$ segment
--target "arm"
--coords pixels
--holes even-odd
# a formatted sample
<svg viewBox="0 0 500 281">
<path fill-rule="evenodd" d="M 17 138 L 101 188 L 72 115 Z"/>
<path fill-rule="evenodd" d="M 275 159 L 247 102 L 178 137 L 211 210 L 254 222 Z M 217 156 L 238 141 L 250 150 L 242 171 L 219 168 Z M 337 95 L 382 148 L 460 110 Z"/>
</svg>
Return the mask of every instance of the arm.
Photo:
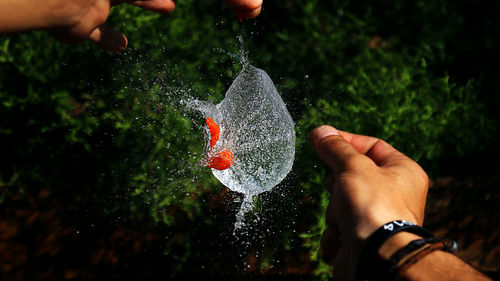
<svg viewBox="0 0 500 281">
<path fill-rule="evenodd" d="M 46 1 L 47 3 L 40 1 L 0 0 L 0 34 L 21 32 L 33 29 L 40 29 L 47 28 L 45 9 L 46 4 L 51 5 L 53 1 Z"/>
<path fill-rule="evenodd" d="M 334 273 L 336 280 L 354 280 L 357 262 L 364 242 L 372 233 L 387 222 L 403 219 L 422 225 L 428 186 L 428 176 L 419 165 L 383 141 L 372 137 L 357 135 L 339 131 L 329 126 L 322 126 L 312 131 L 311 140 L 321 158 L 333 171 L 327 183 L 327 187 L 332 194 L 332 198 L 327 210 L 326 218 L 328 226 L 322 237 L 322 246 L 325 253 L 335 260 Z M 453 255 L 440 251 L 435 251 L 413 265 L 403 274 L 403 280 L 488 280 L 486 277 Z M 383 244 L 378 253 L 382 258 L 387 259 L 395 252 L 419 237 L 413 234 L 403 232 L 395 235 Z"/>
</svg>

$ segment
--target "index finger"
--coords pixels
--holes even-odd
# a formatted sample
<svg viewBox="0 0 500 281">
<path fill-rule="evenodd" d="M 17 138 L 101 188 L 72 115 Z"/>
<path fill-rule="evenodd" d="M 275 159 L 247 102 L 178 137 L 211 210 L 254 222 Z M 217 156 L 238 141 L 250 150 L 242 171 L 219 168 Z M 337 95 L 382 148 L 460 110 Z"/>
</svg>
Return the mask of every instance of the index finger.
<svg viewBox="0 0 500 281">
<path fill-rule="evenodd" d="M 124 3 L 126 3 L 149 10 L 154 11 L 160 13 L 167 14 L 173 11 L 176 5 L 176 0 L 111 0 L 111 5 L 116 5 Z"/>
<path fill-rule="evenodd" d="M 399 164 L 401 161 L 405 161 L 412 160 L 406 156 L 402 153 L 397 150 L 392 146 L 385 141 L 374 137 L 362 135 L 353 134 L 345 131 L 338 130 L 340 135 L 355 148 L 358 152 L 367 156 L 372 160 L 379 166 L 390 166 Z"/>
<path fill-rule="evenodd" d="M 317 144 L 317 149 L 322 159 L 334 167 L 339 166 L 338 162 L 347 156 L 355 154 L 356 152 L 366 156 L 372 160 L 377 166 L 390 166 L 403 164 L 402 161 L 406 163 L 411 160 L 403 154 L 398 151 L 386 142 L 380 139 L 373 137 L 348 133 L 350 132 L 341 131 L 329 126 L 320 126 L 311 132 L 311 141 Z M 343 138 L 338 139 L 332 138 L 326 141 L 333 131 L 334 131 Z"/>
</svg>

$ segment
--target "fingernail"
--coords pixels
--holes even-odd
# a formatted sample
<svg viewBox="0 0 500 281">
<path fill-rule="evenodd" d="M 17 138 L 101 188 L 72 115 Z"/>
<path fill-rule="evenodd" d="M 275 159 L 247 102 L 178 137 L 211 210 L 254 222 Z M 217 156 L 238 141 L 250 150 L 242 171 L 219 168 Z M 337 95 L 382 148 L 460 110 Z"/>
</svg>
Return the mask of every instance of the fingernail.
<svg viewBox="0 0 500 281">
<path fill-rule="evenodd" d="M 128 44 L 128 39 L 124 36 L 123 35 L 115 41 L 115 49 L 117 52 L 121 52 L 121 51 L 125 50 Z"/>
<path fill-rule="evenodd" d="M 316 143 L 325 138 L 329 136 L 338 136 L 339 132 L 334 127 L 326 125 L 321 125 L 323 126 L 318 127 L 311 132 L 311 142 L 315 147 Z"/>
</svg>

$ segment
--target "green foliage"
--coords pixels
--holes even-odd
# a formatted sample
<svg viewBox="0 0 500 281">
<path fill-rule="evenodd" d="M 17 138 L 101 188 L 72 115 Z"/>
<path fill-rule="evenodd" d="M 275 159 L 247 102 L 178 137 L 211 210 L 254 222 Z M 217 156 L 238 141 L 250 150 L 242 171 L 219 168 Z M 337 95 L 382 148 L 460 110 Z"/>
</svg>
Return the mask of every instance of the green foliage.
<svg viewBox="0 0 500 281">
<path fill-rule="evenodd" d="M 261 16 L 255 21 L 236 23 L 231 12 L 221 1 L 179 1 L 172 15 L 162 16 L 129 6 L 113 7 L 108 23 L 127 35 L 130 43 L 129 50 L 122 54 L 108 54 L 87 43 L 77 46 L 67 46 L 57 42 L 43 31 L 0 38 L 0 154 L 4 160 L 0 165 L 0 204 L 14 194 L 35 193 L 42 187 L 74 194 L 85 192 L 92 194 L 92 208 L 110 220 L 120 218 L 140 222 L 153 222 L 170 234 L 163 251 L 173 260 L 168 266 L 173 275 L 190 273 L 210 261 L 240 267 L 242 260 L 223 256 L 231 228 L 231 223 L 220 223 L 220 211 L 225 221 L 231 219 L 235 211 L 222 203 L 212 203 L 223 189 L 210 172 L 199 165 L 205 144 L 201 117 L 182 108 L 180 101 L 190 96 L 218 102 L 241 68 L 226 52 L 239 54 L 241 46 L 237 36 L 241 35 L 250 60 L 254 65 L 267 71 L 277 85 L 297 124 L 297 155 L 294 175 L 281 189 L 290 193 L 275 203 L 258 200 L 263 221 L 269 215 L 267 228 L 284 227 L 266 236 L 260 268 L 264 270 L 276 265 L 287 255 L 295 255 L 303 245 L 308 250 L 318 278 L 324 280 L 331 276 L 331 268 L 319 257 L 319 239 L 325 227 L 324 213 L 330 197 L 323 187 L 327 172 L 308 143 L 309 130 L 321 124 L 331 124 L 344 130 L 383 138 L 419 162 L 434 175 L 439 175 L 439 161 L 450 156 L 469 157 L 489 147 L 494 141 L 496 100 L 487 95 L 498 87 L 489 80 L 498 71 L 488 62 L 476 67 L 473 59 L 483 62 L 498 46 L 497 31 L 484 20 L 484 44 L 471 44 L 476 35 L 467 25 L 471 21 L 469 11 L 472 1 L 459 1 L 453 4 L 443 0 L 403 2 L 379 0 L 368 3 L 352 3 L 348 1 L 267 1 Z M 290 220 L 300 226 L 298 233 L 290 225 Z M 271 213 L 287 215 L 273 217 Z"/>
<path fill-rule="evenodd" d="M 384 139 L 414 159 L 428 163 L 443 155 L 449 145 L 454 145 L 454 149 L 446 153 L 463 153 L 472 148 L 481 148 L 482 144 L 481 139 L 466 137 L 475 132 L 491 133 L 491 120 L 479 113 L 486 107 L 478 102 L 473 82 L 469 81 L 466 85 L 458 86 L 449 82 L 449 76 L 439 77 L 429 76 L 425 60 L 418 61 L 391 53 L 368 49 L 352 60 L 352 67 L 356 69 L 358 75 L 354 76 L 349 75 L 337 84 L 342 91 L 327 97 L 318 98 L 313 106 L 306 113 L 306 118 L 301 119 L 300 126 L 310 128 L 318 124 L 336 124 L 340 129 L 374 136 Z"/>
</svg>

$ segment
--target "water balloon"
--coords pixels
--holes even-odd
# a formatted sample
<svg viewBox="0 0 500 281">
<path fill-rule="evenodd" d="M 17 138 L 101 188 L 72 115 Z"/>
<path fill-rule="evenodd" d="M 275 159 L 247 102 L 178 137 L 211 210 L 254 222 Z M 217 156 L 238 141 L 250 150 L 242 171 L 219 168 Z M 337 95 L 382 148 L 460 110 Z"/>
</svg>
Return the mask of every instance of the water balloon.
<svg viewBox="0 0 500 281">
<path fill-rule="evenodd" d="M 223 185 L 236 192 L 243 193 L 245 197 L 237 217 L 235 228 L 238 229 L 244 225 L 244 215 L 253 207 L 252 200 L 253 196 L 270 190 L 281 182 L 292 169 L 295 152 L 295 134 L 294 123 L 280 95 L 271 79 L 266 72 L 245 62 L 244 67 L 227 91 L 223 100 L 218 105 L 197 101 L 194 106 L 204 114 L 210 135 L 209 147 L 206 159 L 206 166 L 212 168 L 212 173 Z"/>
</svg>

